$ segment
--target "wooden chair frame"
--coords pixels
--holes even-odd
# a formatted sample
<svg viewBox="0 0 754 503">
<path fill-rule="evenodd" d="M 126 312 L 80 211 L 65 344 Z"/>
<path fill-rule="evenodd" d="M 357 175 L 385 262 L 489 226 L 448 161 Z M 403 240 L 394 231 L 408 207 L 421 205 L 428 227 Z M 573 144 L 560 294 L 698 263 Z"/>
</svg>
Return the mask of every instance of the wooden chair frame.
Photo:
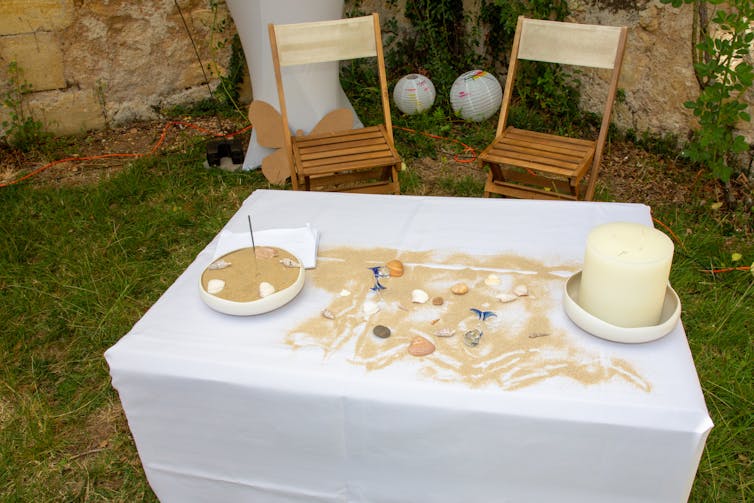
<svg viewBox="0 0 754 503">
<path fill-rule="evenodd" d="M 268 24 L 280 109 L 285 135 L 285 148 L 290 161 L 293 190 L 328 190 L 373 193 L 400 193 L 398 174 L 402 161 L 395 150 L 379 18 L 376 13 L 369 16 L 327 21 L 291 24 Z M 383 113 L 383 125 L 303 136 L 290 134 L 281 68 L 298 65 L 346 60 L 376 56 Z"/>
<path fill-rule="evenodd" d="M 530 19 L 520 16 L 517 24 L 495 139 L 480 155 L 481 166 L 489 168 L 484 195 L 489 198 L 492 194 L 521 198 L 555 199 L 580 200 L 580 185 L 584 177 L 588 175 L 588 186 L 583 199 L 592 200 L 610 120 L 610 116 L 618 85 L 627 36 L 627 28 Z M 611 73 L 599 134 L 596 141 L 571 138 L 518 129 L 507 124 L 519 59 L 577 66 L 608 69 Z"/>
</svg>

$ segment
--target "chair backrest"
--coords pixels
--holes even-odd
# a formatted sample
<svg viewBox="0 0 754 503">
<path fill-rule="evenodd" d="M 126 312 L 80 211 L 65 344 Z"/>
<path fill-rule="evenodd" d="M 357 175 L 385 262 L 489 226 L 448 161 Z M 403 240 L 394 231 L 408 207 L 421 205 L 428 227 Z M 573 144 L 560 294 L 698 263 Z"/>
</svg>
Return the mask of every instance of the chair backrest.
<svg viewBox="0 0 754 503">
<path fill-rule="evenodd" d="M 379 18 L 375 13 L 368 16 L 335 20 L 290 24 L 269 24 L 268 27 L 277 87 L 286 140 L 286 148 L 290 153 L 291 141 L 288 134 L 289 130 L 281 67 L 346 60 L 367 57 L 376 57 L 379 76 L 384 123 L 390 143 L 393 144 L 393 135 Z"/>
<path fill-rule="evenodd" d="M 603 116 L 600 137 L 605 136 L 618 84 L 627 35 L 628 28 L 531 19 L 520 16 L 518 21 L 512 49 L 499 120 L 497 134 L 501 134 L 507 122 L 512 91 L 519 59 L 569 65 L 599 68 L 612 70 Z"/>
</svg>

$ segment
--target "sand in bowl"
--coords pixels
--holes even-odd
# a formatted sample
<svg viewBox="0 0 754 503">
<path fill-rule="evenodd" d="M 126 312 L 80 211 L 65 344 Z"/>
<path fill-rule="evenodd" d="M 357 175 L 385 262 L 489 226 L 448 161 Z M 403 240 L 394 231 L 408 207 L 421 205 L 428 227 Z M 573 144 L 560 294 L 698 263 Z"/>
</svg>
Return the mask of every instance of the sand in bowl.
<svg viewBox="0 0 754 503">
<path fill-rule="evenodd" d="M 204 272 L 201 279 L 204 290 L 219 298 L 236 302 L 248 302 L 261 299 L 260 285 L 267 283 L 273 286 L 275 292 L 283 290 L 293 285 L 296 281 L 300 273 L 300 266 L 297 258 L 285 250 L 275 247 L 263 247 L 257 246 L 255 256 L 253 247 L 242 248 L 224 255 L 215 260 Z M 214 293 L 209 284 L 213 280 L 219 280 L 223 282 L 222 288 Z"/>
</svg>

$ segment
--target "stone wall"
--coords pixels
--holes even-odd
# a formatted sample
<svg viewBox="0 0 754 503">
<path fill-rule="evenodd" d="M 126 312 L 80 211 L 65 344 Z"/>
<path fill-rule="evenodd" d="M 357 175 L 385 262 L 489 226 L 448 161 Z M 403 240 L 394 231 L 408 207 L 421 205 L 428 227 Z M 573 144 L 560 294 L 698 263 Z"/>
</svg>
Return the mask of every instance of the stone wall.
<svg viewBox="0 0 754 503">
<path fill-rule="evenodd" d="M 180 15 L 173 0 L 1 0 L 0 5 L 0 94 L 7 95 L 9 86 L 8 67 L 14 60 L 22 72 L 20 77 L 32 90 L 24 99 L 25 110 L 56 134 L 70 134 L 138 119 L 156 118 L 163 107 L 197 101 L 210 95 L 203 73 Z M 229 47 L 215 48 L 233 32 L 232 24 L 222 22 L 229 17 L 223 3 L 214 11 L 208 0 L 180 0 L 179 4 L 198 49 L 211 84 L 215 86 L 229 58 Z M 8 120 L 10 110 L 0 107 L 0 119 Z"/>
<path fill-rule="evenodd" d="M 16 61 L 34 92 L 26 95 L 25 104 L 35 117 L 41 119 L 54 133 L 65 134 L 141 119 L 158 118 L 160 109 L 176 104 L 193 102 L 208 96 L 205 80 L 183 23 L 173 0 L 1 0 L 0 5 L 0 93 L 7 92 L 7 68 L 10 61 Z M 619 128 L 658 134 L 675 134 L 682 140 L 694 126 L 694 118 L 682 103 L 696 97 L 698 90 L 691 63 L 691 10 L 689 6 L 677 9 L 654 0 L 568 0 L 574 22 L 629 26 L 629 37 L 620 86 L 624 96 L 615 106 L 613 119 Z M 211 0 L 178 0 L 213 85 L 229 60 L 229 47 L 217 48 L 219 42 L 227 42 L 234 34 L 225 3 Z M 383 19 L 395 18 L 402 27 L 408 29 L 403 13 L 405 1 L 345 0 L 346 10 L 379 11 Z M 583 74 L 583 107 L 597 111 L 604 77 L 599 71 Z M 472 23 L 480 0 L 463 0 Z M 754 123 L 741 124 L 749 142 L 754 142 Z M 489 69 L 504 79 L 504 68 Z M 0 106 L 0 120 L 9 114 Z"/>
</svg>

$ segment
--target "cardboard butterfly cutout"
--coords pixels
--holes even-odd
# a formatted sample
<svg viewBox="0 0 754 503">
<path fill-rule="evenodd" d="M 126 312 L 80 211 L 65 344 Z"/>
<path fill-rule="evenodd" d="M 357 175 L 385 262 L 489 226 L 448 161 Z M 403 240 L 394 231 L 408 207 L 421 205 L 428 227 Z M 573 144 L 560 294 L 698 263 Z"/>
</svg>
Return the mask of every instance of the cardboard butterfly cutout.
<svg viewBox="0 0 754 503">
<path fill-rule="evenodd" d="M 261 166 L 262 172 L 269 182 L 276 185 L 283 184 L 292 173 L 289 157 L 285 150 L 285 133 L 281 114 L 269 103 L 255 99 L 249 106 L 249 119 L 255 128 L 259 145 L 277 150 L 264 158 Z M 348 130 L 352 128 L 354 120 L 352 112 L 347 109 L 337 109 L 330 112 L 321 119 L 310 132 L 309 135 L 329 133 Z M 303 131 L 298 130 L 295 135 L 303 137 Z"/>
</svg>

